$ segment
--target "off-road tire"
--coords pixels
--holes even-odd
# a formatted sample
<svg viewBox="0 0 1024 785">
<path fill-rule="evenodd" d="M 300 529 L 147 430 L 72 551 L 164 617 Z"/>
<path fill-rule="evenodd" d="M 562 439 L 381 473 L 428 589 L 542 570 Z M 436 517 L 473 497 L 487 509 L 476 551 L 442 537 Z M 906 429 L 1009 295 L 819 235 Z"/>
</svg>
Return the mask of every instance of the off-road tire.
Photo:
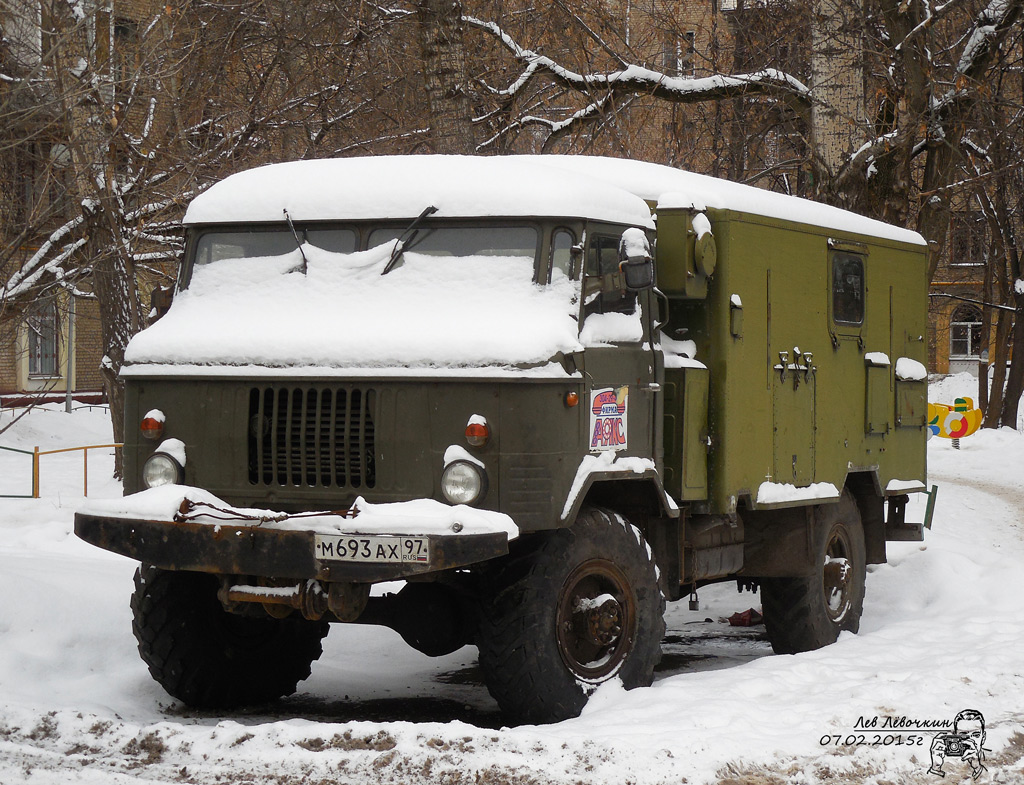
<svg viewBox="0 0 1024 785">
<path fill-rule="evenodd" d="M 835 642 L 841 631 L 857 632 L 863 608 L 866 573 L 865 543 L 860 513 L 852 495 L 846 490 L 838 503 L 818 506 L 815 510 L 814 542 L 815 564 L 819 565 L 809 577 L 761 579 L 760 586 L 763 615 L 767 633 L 774 651 L 780 654 L 793 654 L 817 649 Z M 833 566 L 829 566 L 829 557 L 848 559 L 849 569 L 844 580 Z"/>
<path fill-rule="evenodd" d="M 226 612 L 217 598 L 218 578 L 204 573 L 165 570 L 144 565 L 135 572 L 135 590 L 132 597 L 133 629 L 140 653 L 154 679 L 173 697 L 194 708 L 221 709 L 266 703 L 294 692 L 299 681 L 309 676 L 311 663 L 322 654 L 321 642 L 330 627 L 326 622 L 313 622 L 300 618 L 249 618 Z"/>
<path fill-rule="evenodd" d="M 627 689 L 650 685 L 661 654 L 661 643 L 665 630 L 665 598 L 658 583 L 658 571 L 651 552 L 640 531 L 617 513 L 590 508 L 583 510 L 572 528 L 536 535 L 537 544 L 508 558 L 492 577 L 482 610 L 478 636 L 479 660 L 487 687 L 510 723 L 548 723 L 578 716 L 595 688 L 616 676 Z M 609 594 L 615 601 L 604 600 L 594 617 L 579 603 Z M 611 630 L 596 628 L 595 617 L 612 625 Z"/>
</svg>

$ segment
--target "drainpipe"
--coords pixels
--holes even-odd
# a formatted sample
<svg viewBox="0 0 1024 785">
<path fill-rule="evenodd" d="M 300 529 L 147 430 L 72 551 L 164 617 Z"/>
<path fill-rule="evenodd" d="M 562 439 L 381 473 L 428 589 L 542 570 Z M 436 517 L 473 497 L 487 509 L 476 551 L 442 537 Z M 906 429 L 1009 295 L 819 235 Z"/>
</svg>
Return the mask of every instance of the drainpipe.
<svg viewBox="0 0 1024 785">
<path fill-rule="evenodd" d="M 71 413 L 73 400 L 72 389 L 72 379 L 74 344 L 75 318 L 75 306 L 76 300 L 73 290 L 70 295 L 66 352 L 66 386 L 65 409 L 67 413 Z"/>
</svg>

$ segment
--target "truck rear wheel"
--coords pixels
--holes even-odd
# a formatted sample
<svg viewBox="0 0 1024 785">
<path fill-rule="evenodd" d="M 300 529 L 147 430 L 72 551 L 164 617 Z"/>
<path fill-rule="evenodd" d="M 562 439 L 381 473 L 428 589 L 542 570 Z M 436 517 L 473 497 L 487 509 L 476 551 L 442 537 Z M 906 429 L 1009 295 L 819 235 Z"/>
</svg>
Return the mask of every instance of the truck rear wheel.
<svg viewBox="0 0 1024 785">
<path fill-rule="evenodd" d="M 851 494 L 847 490 L 837 504 L 822 505 L 816 509 L 815 541 L 817 570 L 809 577 L 763 579 L 760 583 L 763 614 L 767 632 L 774 651 L 781 654 L 790 654 L 818 649 L 835 642 L 841 631 L 857 632 L 863 608 L 866 572 L 864 535 L 859 510 Z"/>
<path fill-rule="evenodd" d="M 572 528 L 547 533 L 539 546 L 510 559 L 495 577 L 490 597 L 485 602 L 478 638 L 480 664 L 487 685 L 509 722 L 546 723 L 577 716 L 598 685 L 618 676 L 627 689 L 651 684 L 655 665 L 660 661 L 664 622 L 665 599 L 658 584 L 658 572 L 650 550 L 640 531 L 617 513 L 585 508 Z"/>
<path fill-rule="evenodd" d="M 311 663 L 322 654 L 321 640 L 329 630 L 328 622 L 313 622 L 303 619 L 248 618 L 225 611 L 217 598 L 218 581 L 215 576 L 202 573 L 164 570 L 144 565 L 135 573 L 135 590 L 132 597 L 133 629 L 141 655 L 153 677 L 171 696 L 192 707 L 221 709 L 265 703 L 293 693 L 299 681 L 309 676 Z"/>
</svg>

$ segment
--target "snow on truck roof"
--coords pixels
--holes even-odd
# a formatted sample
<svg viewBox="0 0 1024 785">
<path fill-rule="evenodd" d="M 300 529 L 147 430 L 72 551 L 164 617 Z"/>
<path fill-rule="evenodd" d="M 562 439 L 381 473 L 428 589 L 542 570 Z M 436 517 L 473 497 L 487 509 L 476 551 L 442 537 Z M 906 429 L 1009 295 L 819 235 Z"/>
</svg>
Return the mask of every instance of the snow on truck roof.
<svg viewBox="0 0 1024 785">
<path fill-rule="evenodd" d="M 822 228 L 854 233 L 918 245 L 926 245 L 924 239 L 916 232 L 817 202 L 666 166 L 641 161 L 603 157 L 550 155 L 525 157 L 543 160 L 547 166 L 555 166 L 611 182 L 650 202 L 666 207 L 727 209 L 772 218 L 802 223 Z"/>
<path fill-rule="evenodd" d="M 220 223 L 283 222 L 285 208 L 293 221 L 381 219 L 412 219 L 432 204 L 440 218 L 495 217 L 575 217 L 653 227 L 646 201 L 664 206 L 726 209 L 917 245 L 926 245 L 919 233 L 816 202 L 653 163 L 595 156 L 532 155 L 520 156 L 418 156 L 380 156 L 306 160 L 265 166 L 237 173 L 218 183 L 192 201 L 182 222 L 188 225 Z"/>
<path fill-rule="evenodd" d="M 293 221 L 381 219 L 412 219 L 430 205 L 437 207 L 437 218 L 571 216 L 654 228 L 649 209 L 642 200 L 624 190 L 581 173 L 570 173 L 521 156 L 488 157 L 420 155 L 416 156 L 382 156 L 308 160 L 269 165 L 237 173 L 216 184 L 191 202 L 182 223 L 189 224 L 283 221 L 285 208 Z"/>
</svg>

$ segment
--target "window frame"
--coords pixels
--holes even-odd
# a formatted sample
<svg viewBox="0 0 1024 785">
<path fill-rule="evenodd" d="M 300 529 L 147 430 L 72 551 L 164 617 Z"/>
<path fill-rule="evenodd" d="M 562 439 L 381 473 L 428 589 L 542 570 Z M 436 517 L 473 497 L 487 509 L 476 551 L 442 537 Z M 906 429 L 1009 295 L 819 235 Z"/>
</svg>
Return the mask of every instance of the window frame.
<svg viewBox="0 0 1024 785">
<path fill-rule="evenodd" d="M 951 315 L 949 334 L 949 359 L 954 360 L 980 360 L 984 325 L 982 316 L 978 309 L 967 306 L 960 306 Z M 966 341 L 967 353 L 959 353 L 954 351 L 954 340 Z M 953 336 L 957 327 L 966 328 L 966 336 L 958 339 Z M 978 317 L 971 321 L 956 318 L 958 314 L 976 315 Z M 976 354 L 971 352 L 977 343 L 978 350 Z"/>
<path fill-rule="evenodd" d="M 60 348 L 60 323 L 57 303 L 51 299 L 33 307 L 26 316 L 26 328 L 27 332 L 26 347 L 28 366 L 28 375 L 30 379 L 52 379 L 61 377 Z M 49 363 L 44 362 L 48 357 Z"/>
<path fill-rule="evenodd" d="M 578 258 L 580 254 L 574 254 L 572 249 L 578 247 L 577 233 L 565 226 L 558 225 L 551 232 L 551 236 L 547 264 L 546 282 L 550 284 L 553 277 L 555 254 L 560 249 L 556 248 L 556 241 L 559 235 L 566 235 L 570 238 L 569 253 L 569 264 L 566 273 L 570 280 L 577 280 L 581 271 L 578 268 Z"/>
<path fill-rule="evenodd" d="M 859 335 L 865 323 L 866 316 L 867 282 L 867 254 L 858 250 L 856 251 L 846 248 L 832 248 L 829 254 L 829 315 L 832 327 L 836 333 Z M 837 292 L 836 283 L 837 265 L 844 258 L 848 261 L 857 261 L 860 265 L 859 318 L 855 321 L 837 316 L 837 296 L 842 292 Z"/>
</svg>

